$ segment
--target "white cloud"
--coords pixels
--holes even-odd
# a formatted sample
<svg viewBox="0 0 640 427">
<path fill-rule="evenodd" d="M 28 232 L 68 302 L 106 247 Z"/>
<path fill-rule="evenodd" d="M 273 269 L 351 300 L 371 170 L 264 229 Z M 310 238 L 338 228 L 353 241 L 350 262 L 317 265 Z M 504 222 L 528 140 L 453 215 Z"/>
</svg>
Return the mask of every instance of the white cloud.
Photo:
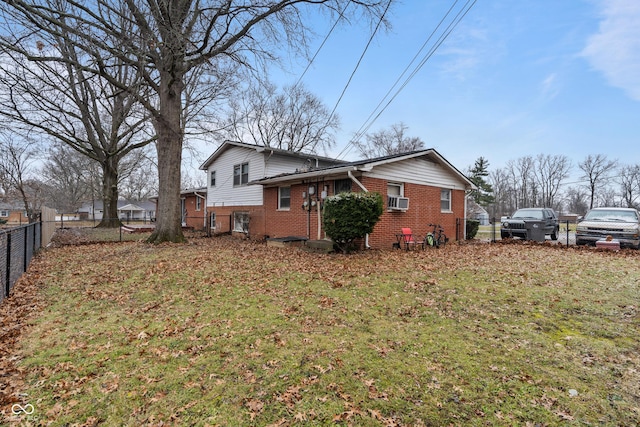
<svg viewBox="0 0 640 427">
<path fill-rule="evenodd" d="M 546 100 L 550 100 L 556 97 L 559 93 L 557 73 L 552 73 L 547 76 L 542 82 L 540 86 L 541 88 L 541 93 L 542 97 Z"/>
<path fill-rule="evenodd" d="M 633 99 L 640 101 L 640 2 L 625 0 L 604 0 L 603 5 L 603 17 L 600 23 L 598 32 L 589 38 L 587 44 L 582 53 L 595 69 L 603 73 L 609 84 L 622 89 Z"/>
</svg>

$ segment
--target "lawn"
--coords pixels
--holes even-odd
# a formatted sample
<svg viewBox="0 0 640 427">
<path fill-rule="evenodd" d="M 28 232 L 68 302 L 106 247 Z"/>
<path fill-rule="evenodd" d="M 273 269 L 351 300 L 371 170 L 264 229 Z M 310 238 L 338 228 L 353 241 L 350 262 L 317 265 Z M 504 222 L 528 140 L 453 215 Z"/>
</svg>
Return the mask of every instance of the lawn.
<svg viewBox="0 0 640 427">
<path fill-rule="evenodd" d="M 453 245 L 426 251 L 371 251 L 349 255 L 308 253 L 294 248 L 278 248 L 224 237 L 192 239 L 187 245 L 149 245 L 139 242 L 108 243 L 54 248 L 40 253 L 1 312 L 5 343 L 11 341 L 10 351 L 1 354 L 7 385 L 0 407 L 5 423 L 18 425 L 140 426 L 267 426 L 324 425 L 384 426 L 529 426 L 579 425 L 634 426 L 640 418 L 640 252 L 569 248 L 527 243 Z M 33 413 L 10 413 L 13 404 L 32 405 Z M 19 326 L 7 332 L 11 315 Z"/>
</svg>

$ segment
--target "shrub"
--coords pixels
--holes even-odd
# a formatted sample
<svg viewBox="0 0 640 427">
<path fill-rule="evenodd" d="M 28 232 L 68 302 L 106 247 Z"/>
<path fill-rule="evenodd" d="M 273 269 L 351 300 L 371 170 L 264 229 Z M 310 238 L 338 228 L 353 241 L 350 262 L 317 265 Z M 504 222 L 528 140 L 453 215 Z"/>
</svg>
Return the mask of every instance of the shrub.
<svg viewBox="0 0 640 427">
<path fill-rule="evenodd" d="M 466 239 L 469 240 L 474 239 L 478 231 L 480 223 L 481 222 L 477 220 L 467 219 L 466 222 Z"/>
<path fill-rule="evenodd" d="M 345 252 L 349 249 L 355 239 L 362 238 L 367 234 L 372 232 L 375 225 L 378 221 L 383 212 L 383 201 L 382 196 L 378 193 L 342 193 L 327 198 L 324 204 L 323 225 L 326 233 L 332 239 L 339 249 Z"/>
</svg>

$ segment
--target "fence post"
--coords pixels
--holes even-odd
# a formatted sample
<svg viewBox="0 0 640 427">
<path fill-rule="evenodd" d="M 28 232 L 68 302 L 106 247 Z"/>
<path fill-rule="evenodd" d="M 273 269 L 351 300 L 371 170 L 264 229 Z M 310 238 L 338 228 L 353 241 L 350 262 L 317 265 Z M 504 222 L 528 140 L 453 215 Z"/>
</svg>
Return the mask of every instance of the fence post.
<svg viewBox="0 0 640 427">
<path fill-rule="evenodd" d="M 29 229 L 32 225 L 29 225 L 24 228 L 23 250 L 23 272 L 26 272 L 28 265 L 27 254 L 28 256 L 28 235 Z"/>
<path fill-rule="evenodd" d="M 566 242 L 567 248 L 571 245 L 568 244 L 570 243 L 569 240 L 569 221 L 567 218 L 566 223 L 566 238 L 567 244 Z"/>
<path fill-rule="evenodd" d="M 491 238 L 492 243 L 496 243 L 497 240 L 496 235 L 496 218 L 494 217 L 492 217 L 492 226 L 491 231 L 492 229 L 492 240 Z"/>
<path fill-rule="evenodd" d="M 7 240 L 6 263 L 6 272 L 5 270 L 6 278 L 6 289 L 2 291 L 4 292 L 4 297 L 8 298 L 10 290 L 11 268 L 11 244 L 12 246 L 11 237 L 11 233 L 7 233 Z"/>
</svg>

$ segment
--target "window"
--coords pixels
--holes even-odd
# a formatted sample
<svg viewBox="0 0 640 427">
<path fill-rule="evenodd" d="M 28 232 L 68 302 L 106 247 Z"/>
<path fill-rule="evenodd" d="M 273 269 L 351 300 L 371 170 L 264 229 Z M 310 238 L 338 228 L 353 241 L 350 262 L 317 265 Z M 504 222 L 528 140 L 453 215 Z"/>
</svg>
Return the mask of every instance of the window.
<svg viewBox="0 0 640 427">
<path fill-rule="evenodd" d="M 215 170 L 210 172 L 210 185 L 211 187 L 215 187 L 216 185 L 216 172 Z"/>
<path fill-rule="evenodd" d="M 200 211 L 201 210 L 202 198 L 196 195 L 196 208 L 195 206 L 196 211 Z"/>
<path fill-rule="evenodd" d="M 403 184 L 393 183 L 388 183 L 387 188 L 387 208 L 394 210 L 403 210 L 403 211 L 408 209 L 409 201 L 408 199 L 404 197 L 404 188 Z"/>
<path fill-rule="evenodd" d="M 278 190 L 278 209 L 283 210 L 289 210 L 291 205 L 291 188 L 289 187 L 279 187 Z"/>
<path fill-rule="evenodd" d="M 216 229 L 216 216 L 215 212 L 211 212 L 210 215 L 209 220 L 210 228 L 212 229 Z"/>
<path fill-rule="evenodd" d="M 233 185 L 236 186 L 247 185 L 248 181 L 249 170 L 248 163 L 244 163 L 239 165 L 234 166 L 234 178 Z"/>
<path fill-rule="evenodd" d="M 338 194 L 344 192 L 351 192 L 352 188 L 352 183 L 351 179 L 343 179 L 339 180 L 335 180 L 334 183 L 334 194 Z"/>
<path fill-rule="evenodd" d="M 0 217 L 9 217 L 9 211 L 7 210 L 0 210 Z"/>
<path fill-rule="evenodd" d="M 248 233 L 249 227 L 249 212 L 234 212 L 234 231 L 239 232 Z"/>
<path fill-rule="evenodd" d="M 451 212 L 451 190 L 447 189 L 442 189 L 441 192 L 441 211 L 444 212 Z"/>
</svg>

